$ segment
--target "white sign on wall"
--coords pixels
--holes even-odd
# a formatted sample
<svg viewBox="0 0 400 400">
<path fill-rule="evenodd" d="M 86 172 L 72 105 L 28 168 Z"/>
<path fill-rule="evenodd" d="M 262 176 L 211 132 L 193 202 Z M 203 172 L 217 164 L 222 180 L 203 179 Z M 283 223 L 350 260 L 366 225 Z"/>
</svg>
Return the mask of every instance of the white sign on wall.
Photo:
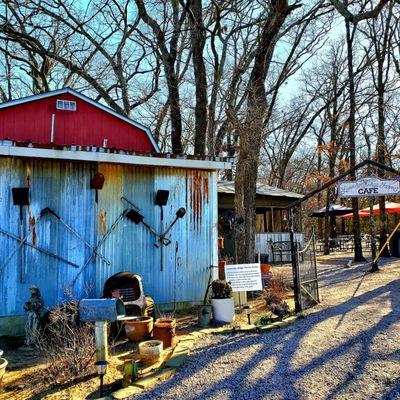
<svg viewBox="0 0 400 400">
<path fill-rule="evenodd" d="M 364 197 L 391 195 L 396 195 L 400 194 L 400 180 L 396 179 L 382 179 L 375 177 L 367 177 L 352 181 L 343 181 L 338 183 L 338 198 L 351 197 Z"/>
<path fill-rule="evenodd" d="M 262 290 L 262 285 L 260 263 L 254 263 L 252 264 L 241 264 L 225 265 L 225 279 L 231 283 L 232 288 L 234 292 L 249 291 L 255 291 Z"/>
</svg>

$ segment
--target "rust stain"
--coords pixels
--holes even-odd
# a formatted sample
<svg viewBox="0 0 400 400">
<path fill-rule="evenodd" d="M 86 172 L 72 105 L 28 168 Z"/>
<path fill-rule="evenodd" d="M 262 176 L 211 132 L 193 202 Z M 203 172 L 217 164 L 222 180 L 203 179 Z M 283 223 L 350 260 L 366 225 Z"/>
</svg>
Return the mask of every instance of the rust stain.
<svg viewBox="0 0 400 400">
<path fill-rule="evenodd" d="M 99 216 L 99 230 L 102 235 L 106 235 L 105 234 L 107 231 L 107 213 L 105 210 L 101 210 Z"/>
<path fill-rule="evenodd" d="M 204 197 L 207 204 L 209 201 L 209 181 L 207 177 L 203 179 L 203 185 Z"/>
<path fill-rule="evenodd" d="M 26 186 L 29 187 L 31 186 L 31 171 L 29 165 L 26 168 Z"/>
<path fill-rule="evenodd" d="M 36 232 L 36 228 L 33 228 L 32 235 L 32 245 L 36 246 L 37 237 Z M 36 220 L 34 216 L 30 216 L 29 219 L 29 224 L 30 228 L 34 227 Z"/>
<path fill-rule="evenodd" d="M 203 207 L 202 188 L 202 177 L 198 171 L 194 171 L 191 180 L 191 206 L 194 225 L 197 230 L 201 224 L 202 212 Z"/>
</svg>

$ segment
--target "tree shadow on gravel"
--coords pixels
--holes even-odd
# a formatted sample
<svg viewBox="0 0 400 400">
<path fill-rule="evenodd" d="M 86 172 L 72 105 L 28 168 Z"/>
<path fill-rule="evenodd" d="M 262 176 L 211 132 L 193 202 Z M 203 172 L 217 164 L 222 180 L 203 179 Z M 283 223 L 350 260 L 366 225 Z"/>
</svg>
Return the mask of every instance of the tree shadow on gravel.
<svg viewBox="0 0 400 400">
<path fill-rule="evenodd" d="M 174 389 L 182 385 L 184 391 L 187 378 L 192 380 L 211 364 L 230 354 L 239 354 L 249 346 L 260 345 L 257 354 L 240 366 L 236 370 L 214 383 L 196 381 L 196 390 L 190 391 L 190 387 L 184 395 L 180 394 L 179 399 L 192 400 L 220 398 L 235 400 L 242 399 L 298 399 L 304 396 L 301 385 L 306 377 L 331 362 L 356 351 L 352 370 L 347 372 L 340 384 L 332 388 L 325 398 L 330 399 L 337 397 L 353 382 L 365 372 L 365 368 L 371 354 L 370 347 L 376 335 L 384 332 L 400 319 L 400 307 L 397 297 L 400 290 L 400 282 L 395 280 L 387 284 L 351 298 L 340 304 L 309 315 L 304 321 L 297 321 L 294 325 L 265 334 L 237 334 L 222 338 L 217 345 L 213 344 L 201 349 L 193 355 L 185 365 L 184 369 L 152 390 L 136 397 L 138 399 L 178 399 Z M 377 324 L 350 337 L 342 343 L 315 357 L 311 354 L 309 362 L 297 369 L 291 365 L 297 350 L 300 348 L 301 342 L 316 325 L 329 319 L 346 314 L 359 306 L 377 298 L 379 296 L 386 296 L 391 302 L 392 312 L 383 316 Z M 276 362 L 272 370 L 266 374 L 260 364 L 269 357 Z M 249 375 L 255 370 L 260 377 L 254 382 L 248 383 Z M 374 360 L 384 361 L 392 356 L 384 354 L 380 356 L 374 355 Z M 214 369 L 211 373 L 221 373 Z M 387 388 L 396 392 L 396 388 Z"/>
</svg>

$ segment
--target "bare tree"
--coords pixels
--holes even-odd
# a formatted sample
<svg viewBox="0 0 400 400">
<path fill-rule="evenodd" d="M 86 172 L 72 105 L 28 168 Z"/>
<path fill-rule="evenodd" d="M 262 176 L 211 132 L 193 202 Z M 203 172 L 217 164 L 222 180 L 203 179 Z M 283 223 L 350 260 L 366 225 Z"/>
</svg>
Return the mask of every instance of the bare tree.
<svg viewBox="0 0 400 400">
<path fill-rule="evenodd" d="M 394 34 L 392 27 L 394 17 L 393 13 L 394 3 L 390 2 L 387 8 L 375 19 L 366 21 L 366 29 L 361 29 L 370 42 L 372 49 L 372 56 L 367 52 L 369 59 L 372 81 L 377 97 L 378 120 L 377 127 L 377 161 L 383 164 L 389 162 L 388 156 L 386 152 L 386 131 L 385 127 L 386 111 L 386 93 L 390 84 L 391 61 L 390 52 L 391 44 Z M 379 197 L 380 220 L 380 247 L 382 248 L 386 242 L 387 232 L 387 221 L 385 212 L 385 196 Z M 378 169 L 378 177 L 385 178 L 385 171 Z M 389 256 L 389 252 L 386 246 L 383 256 Z"/>
<path fill-rule="evenodd" d="M 88 87 L 98 100 L 102 100 L 119 113 L 129 116 L 132 110 L 150 99 L 158 89 L 159 64 L 157 59 L 150 59 L 153 49 L 136 35 L 140 19 L 131 12 L 128 0 L 124 2 L 110 0 L 97 5 L 89 3 L 85 6 L 81 6 L 72 1 L 36 1 L 24 2 L 9 0 L 2 0 L 2 7 L 8 10 L 8 14 L 0 16 L 0 40 L 18 43 L 26 52 L 42 59 L 44 68 L 58 62 L 70 74 L 78 76 Z M 134 91 L 140 95 L 132 95 L 130 90 L 133 84 L 140 85 L 145 74 L 148 82 L 142 85 L 142 91 Z M 58 35 L 53 34 L 56 28 Z"/>
<path fill-rule="evenodd" d="M 237 166 L 235 182 L 235 213 L 244 219 L 244 231 L 238 231 L 235 239 L 237 262 L 247 262 L 252 261 L 254 257 L 255 235 L 255 204 L 257 173 L 259 162 L 259 157 L 262 141 L 264 122 L 268 106 L 266 98 L 265 83 L 278 35 L 287 17 L 301 5 L 297 3 L 290 5 L 287 0 L 271 0 L 270 8 L 267 19 L 263 25 L 262 32 L 257 48 L 253 67 L 251 71 L 247 92 L 247 108 L 243 127 L 240 131 L 240 137 L 239 156 Z"/>
<path fill-rule="evenodd" d="M 206 42 L 206 29 L 203 20 L 203 9 L 202 0 L 192 0 L 189 4 L 189 18 L 191 29 L 191 39 L 192 59 L 194 72 L 196 97 L 195 112 L 195 127 L 194 150 L 194 154 L 205 154 L 206 150 L 207 120 L 208 97 L 207 96 L 207 78 L 205 61 L 203 54 Z"/>
<path fill-rule="evenodd" d="M 171 16 L 167 15 L 167 9 L 164 10 L 165 15 L 172 19 L 172 27 L 171 38 L 168 40 L 165 32 L 157 21 L 148 14 L 146 6 L 143 0 L 135 0 L 139 12 L 139 16 L 151 29 L 154 35 L 157 45 L 157 50 L 160 54 L 163 65 L 168 88 L 168 101 L 170 110 L 171 128 L 171 135 L 172 151 L 175 153 L 183 153 L 182 140 L 182 122 L 178 76 L 176 65 L 178 50 L 178 42 L 182 27 L 186 19 L 186 7 L 181 7 L 177 1 L 171 1 Z"/>
</svg>

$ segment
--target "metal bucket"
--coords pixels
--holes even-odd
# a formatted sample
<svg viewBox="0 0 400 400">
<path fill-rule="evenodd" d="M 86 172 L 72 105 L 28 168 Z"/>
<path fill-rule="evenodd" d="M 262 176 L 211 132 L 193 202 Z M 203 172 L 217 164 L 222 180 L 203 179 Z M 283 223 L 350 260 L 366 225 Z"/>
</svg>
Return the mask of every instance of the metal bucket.
<svg viewBox="0 0 400 400">
<path fill-rule="evenodd" d="M 209 325 L 210 324 L 212 311 L 212 306 L 210 305 L 200 305 L 198 311 L 198 325 L 202 327 L 205 327 Z"/>
</svg>

